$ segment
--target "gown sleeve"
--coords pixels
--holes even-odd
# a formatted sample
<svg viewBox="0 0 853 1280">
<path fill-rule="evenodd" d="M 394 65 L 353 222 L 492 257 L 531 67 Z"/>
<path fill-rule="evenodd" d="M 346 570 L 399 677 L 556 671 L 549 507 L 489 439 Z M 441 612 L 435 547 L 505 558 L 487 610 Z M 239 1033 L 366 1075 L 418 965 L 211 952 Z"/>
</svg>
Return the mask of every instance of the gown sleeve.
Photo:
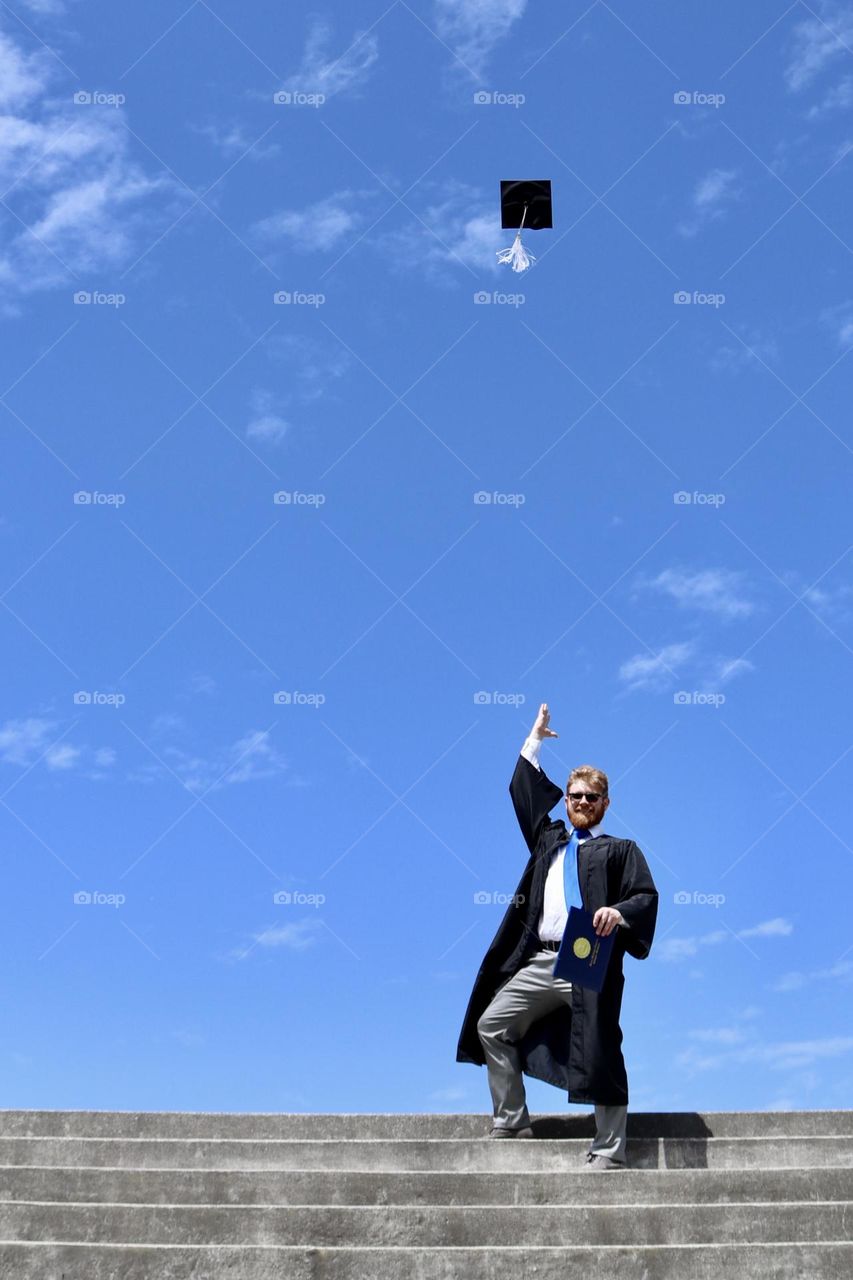
<svg viewBox="0 0 853 1280">
<path fill-rule="evenodd" d="M 656 922 L 658 906 L 658 893 L 644 855 L 634 841 L 626 840 L 621 874 L 620 899 L 612 905 L 619 910 L 629 927 L 621 932 L 625 949 L 633 958 L 642 959 L 647 957 L 651 948 Z"/>
<path fill-rule="evenodd" d="M 535 766 L 524 755 L 519 755 L 509 788 L 512 801 L 518 822 L 530 852 L 534 854 L 543 829 L 547 823 L 549 813 L 563 796 L 562 788 L 549 780 L 542 769 Z"/>
</svg>

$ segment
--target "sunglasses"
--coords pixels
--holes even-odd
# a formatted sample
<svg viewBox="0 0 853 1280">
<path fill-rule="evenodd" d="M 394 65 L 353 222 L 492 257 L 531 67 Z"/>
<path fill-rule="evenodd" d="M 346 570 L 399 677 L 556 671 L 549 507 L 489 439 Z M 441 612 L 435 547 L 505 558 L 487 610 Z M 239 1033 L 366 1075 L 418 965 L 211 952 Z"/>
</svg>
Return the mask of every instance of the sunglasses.
<svg viewBox="0 0 853 1280">
<path fill-rule="evenodd" d="M 584 799 L 591 803 L 597 802 L 603 798 L 600 793 L 592 792 L 575 791 L 567 794 L 567 798 L 574 801 L 578 801 Z"/>
</svg>

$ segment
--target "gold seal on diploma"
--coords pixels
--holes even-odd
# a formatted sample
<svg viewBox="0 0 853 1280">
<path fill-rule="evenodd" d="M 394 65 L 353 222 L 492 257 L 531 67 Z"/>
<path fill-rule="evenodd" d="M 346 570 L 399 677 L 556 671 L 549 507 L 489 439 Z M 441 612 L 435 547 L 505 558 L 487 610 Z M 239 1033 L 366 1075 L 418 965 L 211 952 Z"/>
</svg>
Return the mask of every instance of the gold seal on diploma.
<svg viewBox="0 0 853 1280">
<path fill-rule="evenodd" d="M 576 957 L 580 959 L 584 959 L 591 953 L 591 945 L 588 939 L 584 937 L 578 937 L 573 943 L 573 952 Z"/>
</svg>

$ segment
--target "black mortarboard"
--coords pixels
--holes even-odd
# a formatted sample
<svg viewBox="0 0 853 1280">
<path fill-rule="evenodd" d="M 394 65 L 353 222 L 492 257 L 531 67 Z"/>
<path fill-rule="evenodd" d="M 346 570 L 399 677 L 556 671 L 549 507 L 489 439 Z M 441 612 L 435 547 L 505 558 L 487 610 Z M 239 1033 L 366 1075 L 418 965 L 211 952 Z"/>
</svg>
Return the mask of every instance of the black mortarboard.
<svg viewBox="0 0 853 1280">
<path fill-rule="evenodd" d="M 553 227 L 552 215 L 551 180 L 501 180 L 501 202 L 502 228 L 519 228 L 513 244 L 509 249 L 498 251 L 498 262 L 511 264 L 513 271 L 520 272 L 526 270 L 535 257 L 526 251 L 521 241 L 522 229 L 536 230 Z"/>
<path fill-rule="evenodd" d="M 525 228 L 533 230 L 553 227 L 552 215 L 551 180 L 525 181 L 509 180 L 501 182 L 501 200 L 502 228 Z"/>
</svg>

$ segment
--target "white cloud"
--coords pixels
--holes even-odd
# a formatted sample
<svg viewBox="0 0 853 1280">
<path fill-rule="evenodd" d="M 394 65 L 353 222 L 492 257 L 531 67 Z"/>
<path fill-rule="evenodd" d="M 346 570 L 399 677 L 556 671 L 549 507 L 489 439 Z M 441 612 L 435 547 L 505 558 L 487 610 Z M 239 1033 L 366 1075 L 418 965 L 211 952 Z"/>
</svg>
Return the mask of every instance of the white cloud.
<svg viewBox="0 0 853 1280">
<path fill-rule="evenodd" d="M 794 971 L 784 974 L 770 989 L 783 993 L 801 989 L 807 985 L 835 980 L 848 982 L 853 981 L 853 961 L 847 961 L 841 960 L 829 967 L 808 972 Z"/>
<path fill-rule="evenodd" d="M 793 926 L 782 918 L 775 918 L 736 932 L 727 929 L 711 931 L 703 935 L 688 936 L 677 938 L 664 938 L 656 948 L 657 958 L 665 962 L 673 962 L 694 956 L 704 947 L 713 946 L 738 938 L 769 937 L 788 936 L 793 930 Z"/>
<path fill-rule="evenodd" d="M 726 211 L 725 203 L 741 199 L 741 191 L 733 185 L 738 171 L 717 169 L 711 171 L 698 181 L 693 193 L 692 202 L 695 213 L 694 218 L 677 224 L 677 230 L 684 238 L 693 238 L 707 222 L 723 217 Z"/>
<path fill-rule="evenodd" d="M 328 53 L 331 30 L 327 24 L 316 20 L 308 35 L 300 68 L 285 80 L 282 89 L 294 93 L 321 94 L 327 99 L 337 94 L 358 89 L 365 83 L 378 57 L 378 39 L 374 33 L 356 32 L 349 44 L 336 58 Z"/>
<path fill-rule="evenodd" d="M 672 676 L 678 674 L 678 669 L 692 656 L 694 649 L 692 642 L 679 642 L 662 647 L 655 653 L 643 653 L 635 655 L 620 666 L 618 674 L 620 679 L 627 684 L 630 690 L 663 687 Z"/>
<path fill-rule="evenodd" d="M 0 728 L 0 759 L 5 763 L 28 767 L 41 760 L 50 771 L 68 771 L 83 766 L 91 753 L 96 767 L 111 763 L 116 756 L 111 748 L 90 749 L 73 745 L 61 738 L 61 730 L 58 722 L 41 717 L 31 717 L 24 719 L 6 721 Z M 100 777 L 105 775 L 95 773 L 87 776 Z"/>
<path fill-rule="evenodd" d="M 252 162 L 264 161 L 281 153 L 281 148 L 277 143 L 266 141 L 261 142 L 249 135 L 242 124 L 232 123 L 228 125 L 211 123 L 203 126 L 189 125 L 192 131 L 207 138 L 226 157 L 244 157 Z"/>
<path fill-rule="evenodd" d="M 853 105 L 853 77 L 847 76 L 827 91 L 821 102 L 814 105 L 806 112 L 806 118 L 812 120 L 820 118 L 825 115 L 833 112 L 846 109 Z"/>
<path fill-rule="evenodd" d="M 352 199 L 353 193 L 349 191 L 342 191 L 325 198 L 301 210 L 282 210 L 255 223 L 252 229 L 255 233 L 269 240 L 290 239 L 297 248 L 310 252 L 332 250 L 346 237 L 354 239 L 361 222 L 361 216 L 346 203 Z"/>
<path fill-rule="evenodd" d="M 7 294 L 24 294 L 61 284 L 75 285 L 74 276 L 92 273 L 128 261 L 143 232 L 152 236 L 150 196 L 168 190 L 175 205 L 191 199 L 171 177 L 149 178 L 129 156 L 129 136 L 117 109 L 110 112 L 73 104 L 69 93 L 65 101 L 45 97 L 55 70 L 42 51 L 26 55 L 8 35 L 0 32 L 0 107 L 5 106 L 8 113 L 0 117 L 0 181 L 10 210 L 0 262 L 0 276 Z"/>
<path fill-rule="evenodd" d="M 495 46 L 508 35 L 512 27 L 524 15 L 527 0 L 435 0 L 435 20 L 437 33 L 453 50 L 469 70 L 477 77 L 481 74 Z"/>
<path fill-rule="evenodd" d="M 7 720 L 0 729 L 0 757 L 4 762 L 28 766 L 48 745 L 56 727 L 56 723 L 38 718 L 29 718 L 24 720 Z"/>
<path fill-rule="evenodd" d="M 319 919 L 308 919 L 271 927 L 253 936 L 253 942 L 255 946 L 270 948 L 286 947 L 292 950 L 304 950 L 318 944 L 320 932 L 324 927 Z M 248 952 L 234 952 L 235 958 L 242 958 Z"/>
<path fill-rule="evenodd" d="M 271 360 L 288 367 L 287 393 L 280 397 L 282 406 L 310 403 L 333 395 L 333 384 L 351 368 L 353 359 L 347 351 L 332 339 L 322 341 L 299 334 L 273 334 L 263 343 Z"/>
<path fill-rule="evenodd" d="M 754 605 L 741 594 L 744 575 L 739 572 L 715 568 L 695 571 L 676 569 L 666 569 L 652 579 L 640 579 L 642 586 L 667 595 L 683 607 L 711 613 L 726 620 L 746 616 L 753 612 Z"/>
<path fill-rule="evenodd" d="M 767 364 L 779 363 L 779 348 L 775 339 L 763 337 L 758 331 L 747 331 L 742 342 L 736 341 L 719 347 L 711 358 L 710 366 L 715 372 L 727 371 L 736 373 L 761 361 Z"/>
<path fill-rule="evenodd" d="M 407 272 L 420 271 L 435 283 L 449 283 L 461 270 L 475 288 L 476 282 L 463 268 L 468 267 L 478 273 L 496 274 L 502 270 L 508 273 L 508 286 L 513 277 L 508 268 L 499 268 L 496 252 L 512 243 L 507 232 L 502 230 L 496 208 L 488 206 L 480 191 L 461 184 L 446 184 L 444 198 L 417 210 L 417 219 L 409 215 L 406 225 L 377 237 L 377 242 L 383 254 L 397 270 Z M 535 232 L 528 239 L 528 247 L 535 251 Z M 422 190 L 429 190 L 429 183 L 423 183 Z"/>
<path fill-rule="evenodd" d="M 275 411 L 276 398 L 273 393 L 259 388 L 252 390 L 251 402 L 254 415 L 246 427 L 246 437 L 266 443 L 277 443 L 283 439 L 289 428 L 289 423 Z"/>
<path fill-rule="evenodd" d="M 267 779 L 287 772 L 289 761 L 274 748 L 268 731 L 251 730 L 229 747 L 208 757 L 195 754 L 177 745 L 167 744 L 158 749 L 168 768 L 156 761 L 146 761 L 129 775 L 132 781 L 147 782 L 168 778 L 173 774 L 177 775 L 190 791 L 202 793 L 231 785 Z"/>
<path fill-rule="evenodd" d="M 793 93 L 804 89 L 832 63 L 848 54 L 853 40 L 853 13 L 841 7 L 824 3 L 821 14 L 810 17 L 795 26 L 793 32 L 793 49 L 785 74 L 788 87 Z"/>
<path fill-rule="evenodd" d="M 698 1071 L 731 1067 L 736 1064 L 757 1063 L 773 1070 L 801 1069 L 830 1058 L 835 1058 L 853 1052 L 853 1037 L 834 1036 L 820 1039 L 774 1042 L 759 1042 L 721 1052 L 715 1055 L 703 1055 L 697 1048 L 691 1047 L 679 1054 L 676 1060 L 680 1067 Z"/>
</svg>

